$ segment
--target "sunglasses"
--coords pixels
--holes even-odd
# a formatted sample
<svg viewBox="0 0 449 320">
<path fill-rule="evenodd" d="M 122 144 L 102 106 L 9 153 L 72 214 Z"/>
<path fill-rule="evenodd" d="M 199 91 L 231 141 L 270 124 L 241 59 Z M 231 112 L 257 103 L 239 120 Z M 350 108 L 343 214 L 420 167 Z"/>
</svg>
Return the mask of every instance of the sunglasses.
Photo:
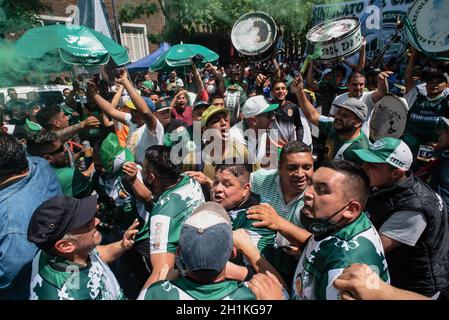
<svg viewBox="0 0 449 320">
<path fill-rule="evenodd" d="M 57 150 L 47 153 L 47 155 L 52 155 L 64 152 L 64 146 L 62 143 L 61 145 Z"/>
</svg>

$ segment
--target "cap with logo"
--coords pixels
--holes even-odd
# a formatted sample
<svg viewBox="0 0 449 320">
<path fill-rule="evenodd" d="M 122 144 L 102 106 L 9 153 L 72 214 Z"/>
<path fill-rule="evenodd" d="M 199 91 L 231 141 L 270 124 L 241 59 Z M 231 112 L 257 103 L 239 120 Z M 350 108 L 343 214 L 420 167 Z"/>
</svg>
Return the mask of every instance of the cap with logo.
<svg viewBox="0 0 449 320">
<path fill-rule="evenodd" d="M 171 109 L 170 104 L 168 101 L 164 100 L 160 100 L 155 104 L 156 112 L 162 111 L 166 110 Z"/>
<path fill-rule="evenodd" d="M 248 98 L 242 108 L 242 112 L 244 116 L 244 118 L 248 118 L 257 116 L 261 114 L 273 111 L 279 108 L 279 104 L 273 104 L 269 103 L 267 99 L 264 96 L 260 95 L 252 97 Z"/>
<path fill-rule="evenodd" d="M 356 156 L 365 162 L 374 163 L 385 163 L 389 164 L 394 167 L 407 171 L 409 170 L 412 164 L 413 160 L 413 156 L 411 151 L 407 144 L 400 140 L 395 138 L 387 137 L 378 140 L 371 145 L 368 150 L 364 149 L 360 149 L 352 151 L 356 154 Z"/>
<path fill-rule="evenodd" d="M 76 229 L 84 226 L 94 218 L 96 212 L 97 200 L 96 196 L 91 196 L 81 199 L 65 196 L 56 196 L 42 203 L 34 212 L 29 223 L 27 235 L 29 241 L 35 243 L 40 249 L 45 250 L 51 249 L 57 241 L 61 239 L 68 233 Z"/>
<path fill-rule="evenodd" d="M 344 108 L 353 112 L 357 117 L 363 121 L 365 121 L 367 116 L 368 110 L 368 109 L 365 103 L 355 98 L 349 98 L 344 102 L 340 104 L 334 103 L 333 105 L 339 108 Z"/>
<path fill-rule="evenodd" d="M 229 115 L 230 111 L 226 108 L 222 106 L 210 105 L 202 114 L 201 119 L 201 123 L 202 127 L 206 127 L 206 126 L 208 122 L 212 116 L 218 113 L 224 113 L 228 115 Z"/>
<path fill-rule="evenodd" d="M 213 276 L 218 274 L 224 269 L 227 262 L 231 256 L 233 247 L 233 238 L 231 221 L 229 216 L 225 209 L 217 203 L 211 202 L 206 202 L 195 209 L 192 214 L 188 217 L 184 223 L 180 234 L 179 245 L 179 253 L 180 259 L 187 271 L 201 275 Z"/>
</svg>

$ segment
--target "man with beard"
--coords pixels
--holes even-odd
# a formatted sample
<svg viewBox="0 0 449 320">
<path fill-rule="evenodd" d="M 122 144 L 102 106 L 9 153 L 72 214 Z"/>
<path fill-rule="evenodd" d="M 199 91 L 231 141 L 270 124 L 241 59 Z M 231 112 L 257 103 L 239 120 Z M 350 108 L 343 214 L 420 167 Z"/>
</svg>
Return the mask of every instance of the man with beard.
<svg viewBox="0 0 449 320">
<path fill-rule="evenodd" d="M 279 108 L 275 111 L 275 119 L 271 125 L 271 129 L 277 129 L 279 142 L 281 146 L 290 141 L 296 140 L 301 141 L 310 146 L 312 143 L 311 129 L 307 120 L 296 104 L 285 99 L 288 92 L 285 82 L 278 79 L 273 81 L 272 86 L 272 99 L 271 103 L 279 104 Z"/>
<path fill-rule="evenodd" d="M 370 146 L 369 150 L 355 150 L 354 154 L 364 162 L 363 167 L 370 179 L 370 184 L 373 189 L 366 206 L 367 211 L 370 215 L 370 219 L 379 232 L 391 275 L 391 284 L 399 288 L 409 290 L 431 297 L 448 285 L 449 266 L 448 262 L 449 240 L 447 209 L 443 202 L 442 198 L 423 182 L 412 174 L 408 172 L 413 162 L 413 157 L 410 149 L 403 141 L 393 138 L 382 138 Z"/>
<path fill-rule="evenodd" d="M 377 87 L 376 91 L 370 91 L 368 92 L 364 91 L 365 87 L 366 79 L 364 75 L 357 71 L 350 74 L 348 78 L 348 92 L 337 96 L 332 103 L 332 107 L 330 111 L 330 116 L 335 116 L 338 110 L 338 106 L 344 103 L 351 98 L 356 99 L 364 103 L 367 107 L 366 117 L 362 125 L 362 130 L 369 139 L 369 125 L 373 111 L 377 104 L 388 91 L 388 86 L 387 79 L 393 72 L 389 71 L 385 71 L 378 74 Z"/>
<path fill-rule="evenodd" d="M 313 124 L 318 126 L 321 132 L 327 136 L 326 147 L 324 156 L 325 160 L 338 159 L 343 159 L 356 162 L 358 158 L 354 156 L 351 150 L 360 149 L 367 149 L 369 145 L 369 140 L 361 128 L 367 116 L 367 106 L 360 100 L 353 98 L 347 99 L 343 104 L 335 105 L 338 109 L 335 118 L 322 116 L 313 106 L 306 97 L 303 86 L 303 80 L 300 75 L 296 85 L 298 101 L 300 106 L 308 120 Z"/>
<path fill-rule="evenodd" d="M 298 226 L 302 226 L 300 222 L 300 211 L 304 204 L 304 193 L 310 183 L 313 173 L 313 162 L 312 153 L 310 147 L 299 141 L 289 141 L 281 150 L 278 168 L 269 170 L 261 169 L 251 174 L 251 187 L 253 192 L 260 195 L 262 203 L 266 203 L 273 207 L 280 216 L 290 222 Z M 276 237 L 276 249 L 274 259 L 270 261 L 279 272 L 287 283 L 291 283 L 297 263 L 293 256 L 286 253 L 283 249 L 290 249 L 290 243 L 279 232 Z"/>
<path fill-rule="evenodd" d="M 31 280 L 30 300 L 118 300 L 125 299 L 123 292 L 107 264 L 111 263 L 134 245 L 134 238 L 137 232 L 136 227 L 139 223 L 135 221 L 124 233 L 119 241 L 106 245 L 100 245 L 102 236 L 96 227 L 99 223 L 99 219 L 95 217 L 97 204 L 96 197 L 92 196 L 87 198 L 79 199 L 63 196 L 57 196 L 46 201 L 36 209 L 31 219 L 28 229 L 28 240 L 38 246 L 39 250 L 34 258 Z"/>
<path fill-rule="evenodd" d="M 188 126 L 192 125 L 193 121 L 192 116 L 192 107 L 188 105 L 188 97 L 187 92 L 186 90 L 182 90 L 177 93 L 174 97 L 170 105 L 171 108 L 172 106 L 171 113 L 172 117 L 179 120 L 183 122 Z"/>
<path fill-rule="evenodd" d="M 149 223 L 150 229 L 149 235 L 150 239 L 150 257 L 152 272 L 144 286 L 144 288 L 148 287 L 155 282 L 159 280 L 159 275 L 162 269 L 166 267 L 170 269 L 174 269 L 176 251 L 178 246 L 181 229 L 184 221 L 199 205 L 205 202 L 204 196 L 199 183 L 187 176 L 181 175 L 182 163 L 175 164 L 171 159 L 172 149 L 169 147 L 160 146 L 153 146 L 147 149 L 143 166 L 142 176 L 146 185 L 152 192 L 154 205 L 150 213 L 150 219 Z"/>
<path fill-rule="evenodd" d="M 313 174 L 311 186 L 306 190 L 304 195 L 305 203 L 300 215 L 300 219 L 305 230 L 280 217 L 271 206 L 264 204 L 250 208 L 248 212 L 248 219 L 262 220 L 253 226 L 266 227 L 279 232 L 292 243 L 303 249 L 296 270 L 293 283 L 292 295 L 294 299 L 315 300 L 334 300 L 340 298 L 340 293 L 333 285 L 334 280 L 342 273 L 345 268 L 354 263 L 364 263 L 369 265 L 380 277 L 384 281 L 390 281 L 381 241 L 377 232 L 364 212 L 364 206 L 369 194 L 369 179 L 362 170 L 350 162 L 343 160 L 333 160 L 324 164 Z"/>
</svg>

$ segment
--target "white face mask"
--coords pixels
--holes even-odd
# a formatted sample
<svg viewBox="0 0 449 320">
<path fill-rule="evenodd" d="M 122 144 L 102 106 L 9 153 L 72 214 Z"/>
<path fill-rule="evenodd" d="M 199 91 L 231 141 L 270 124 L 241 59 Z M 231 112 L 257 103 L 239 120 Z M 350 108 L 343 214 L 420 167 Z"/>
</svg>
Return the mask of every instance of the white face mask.
<svg viewBox="0 0 449 320">
<path fill-rule="evenodd" d="M 214 85 L 207 85 L 207 88 L 206 89 L 209 94 L 214 94 L 216 91 L 216 86 Z"/>
</svg>

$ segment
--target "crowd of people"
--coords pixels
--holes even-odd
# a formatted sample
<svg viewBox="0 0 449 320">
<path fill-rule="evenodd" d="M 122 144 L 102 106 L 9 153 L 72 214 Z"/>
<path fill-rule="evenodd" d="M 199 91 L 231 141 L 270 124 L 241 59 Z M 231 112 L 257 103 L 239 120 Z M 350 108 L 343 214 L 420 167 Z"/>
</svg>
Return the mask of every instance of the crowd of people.
<svg viewBox="0 0 449 320">
<path fill-rule="evenodd" d="M 64 89 L 64 103 L 23 100 L 11 87 L 0 123 L 0 299 L 83 300 L 140 299 L 146 300 L 275 299 L 323 300 L 336 299 L 447 299 L 449 279 L 449 232 L 447 208 L 449 201 L 449 66 L 429 59 L 410 47 L 404 59 L 367 61 L 363 43 L 357 66 L 339 60 L 329 64 L 313 60 L 302 75 L 297 61 L 278 61 L 274 57 L 264 64 L 237 64 L 221 67 L 208 63 L 198 67 L 193 59 L 189 73 L 130 74 L 122 68 L 113 83 L 94 77 L 85 86 L 73 79 L 73 88 Z M 370 139 L 372 115 L 384 97 L 393 93 L 405 98 L 409 112 L 401 139 L 390 137 Z M 433 154 L 423 154 L 423 149 L 433 150 Z"/>
</svg>

